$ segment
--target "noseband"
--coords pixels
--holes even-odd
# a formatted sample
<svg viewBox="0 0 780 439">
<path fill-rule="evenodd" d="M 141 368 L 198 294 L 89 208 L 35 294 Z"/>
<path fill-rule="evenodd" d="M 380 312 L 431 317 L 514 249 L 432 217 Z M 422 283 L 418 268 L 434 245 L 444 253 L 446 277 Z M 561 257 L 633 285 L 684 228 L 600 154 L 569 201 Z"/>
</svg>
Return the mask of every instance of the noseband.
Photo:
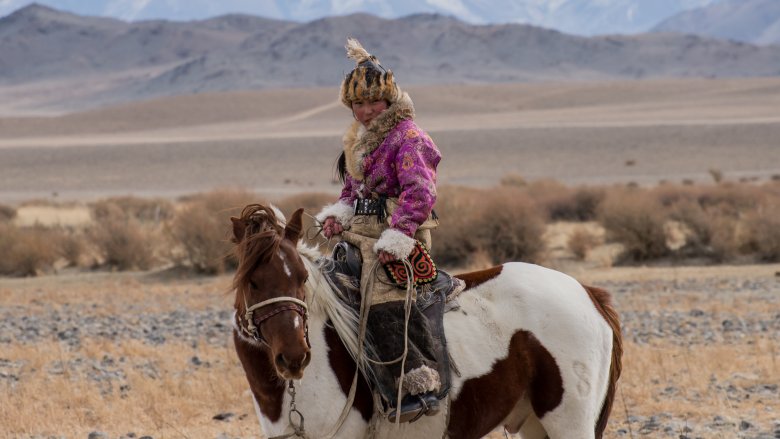
<svg viewBox="0 0 780 439">
<path fill-rule="evenodd" d="M 246 308 L 246 312 L 244 316 L 247 323 L 245 327 L 240 325 L 241 329 L 249 336 L 268 347 L 270 347 L 267 341 L 259 330 L 259 326 L 264 322 L 274 316 L 284 311 L 291 310 L 296 312 L 304 319 L 304 326 L 305 338 L 308 346 L 310 347 L 308 332 L 308 308 L 305 302 L 292 297 L 285 296 L 270 299 L 263 301 Z M 254 320 L 254 312 L 258 310 L 277 303 L 288 303 L 281 306 L 275 307 L 259 317 L 256 326 Z"/>
</svg>

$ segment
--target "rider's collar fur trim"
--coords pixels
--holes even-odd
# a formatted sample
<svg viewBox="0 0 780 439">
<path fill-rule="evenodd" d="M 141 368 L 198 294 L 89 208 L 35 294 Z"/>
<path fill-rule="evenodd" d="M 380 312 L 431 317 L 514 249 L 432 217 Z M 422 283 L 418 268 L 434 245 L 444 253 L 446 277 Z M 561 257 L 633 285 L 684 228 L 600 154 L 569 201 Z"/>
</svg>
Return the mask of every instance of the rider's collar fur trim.
<svg viewBox="0 0 780 439">
<path fill-rule="evenodd" d="M 347 172 L 356 180 L 362 181 L 364 177 L 363 159 L 366 155 L 370 154 L 380 146 L 390 131 L 401 121 L 414 118 L 415 114 L 412 100 L 407 93 L 403 92 L 395 102 L 371 122 L 366 129 L 358 120 L 352 124 L 343 137 L 343 141 Z"/>
</svg>

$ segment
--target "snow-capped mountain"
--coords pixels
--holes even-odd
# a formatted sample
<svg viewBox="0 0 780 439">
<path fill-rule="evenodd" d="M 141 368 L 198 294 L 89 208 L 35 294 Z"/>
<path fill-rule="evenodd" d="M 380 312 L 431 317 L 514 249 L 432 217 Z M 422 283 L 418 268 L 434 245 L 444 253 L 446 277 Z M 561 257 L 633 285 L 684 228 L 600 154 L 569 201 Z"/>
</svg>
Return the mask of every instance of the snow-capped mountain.
<svg viewBox="0 0 780 439">
<path fill-rule="evenodd" d="M 758 44 L 780 44 L 780 0 L 726 0 L 706 7 L 680 13 L 664 21 L 653 29 L 658 32 L 674 32 L 700 35 L 724 39 L 729 39 Z"/>
<path fill-rule="evenodd" d="M 721 0 L 219 0 L 37 0 L 41 4 L 84 15 L 110 16 L 128 21 L 152 19 L 164 19 L 181 21 L 203 19 L 223 14 L 236 13 L 250 14 L 275 19 L 304 22 L 328 16 L 365 12 L 385 18 L 395 18 L 417 13 L 437 13 L 452 16 L 472 24 L 521 23 L 554 29 L 567 33 L 585 35 L 643 32 L 665 19 L 685 10 L 709 5 Z M 0 17 L 32 2 L 29 0 L 0 0 Z"/>
</svg>

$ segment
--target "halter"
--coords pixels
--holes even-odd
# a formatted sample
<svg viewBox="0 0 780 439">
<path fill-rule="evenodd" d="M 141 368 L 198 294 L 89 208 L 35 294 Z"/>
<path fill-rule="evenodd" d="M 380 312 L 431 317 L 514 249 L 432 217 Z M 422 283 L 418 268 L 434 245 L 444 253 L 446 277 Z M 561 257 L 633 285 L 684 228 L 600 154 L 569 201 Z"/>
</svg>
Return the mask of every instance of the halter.
<svg viewBox="0 0 780 439">
<path fill-rule="evenodd" d="M 284 311 L 291 310 L 297 312 L 304 320 L 304 325 L 305 338 L 308 346 L 311 347 L 308 335 L 308 308 L 305 302 L 295 298 L 287 296 L 273 298 L 255 304 L 250 307 L 246 301 L 245 295 L 244 300 L 246 311 L 244 317 L 247 323 L 246 326 L 240 326 L 243 331 L 257 341 L 268 347 L 270 346 L 267 341 L 259 330 L 259 326 L 268 319 Z M 289 302 L 288 304 L 277 307 L 263 314 L 258 320 L 257 326 L 255 325 L 253 315 L 256 310 L 278 303 L 284 303 Z"/>
</svg>

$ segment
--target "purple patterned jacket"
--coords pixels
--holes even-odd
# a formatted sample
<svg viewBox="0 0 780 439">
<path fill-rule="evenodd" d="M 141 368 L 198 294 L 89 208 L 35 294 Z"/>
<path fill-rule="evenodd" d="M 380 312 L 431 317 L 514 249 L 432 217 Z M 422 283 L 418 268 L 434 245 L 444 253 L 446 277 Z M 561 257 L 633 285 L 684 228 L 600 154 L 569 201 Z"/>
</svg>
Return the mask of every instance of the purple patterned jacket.
<svg viewBox="0 0 780 439">
<path fill-rule="evenodd" d="M 399 200 L 398 207 L 390 218 L 390 226 L 402 232 L 409 237 L 413 237 L 417 229 L 429 216 L 436 200 L 436 168 L 441 158 L 440 153 L 431 138 L 410 119 L 405 119 L 397 123 L 378 148 L 362 157 L 363 181 L 357 180 L 352 174 L 348 173 L 339 201 L 352 206 L 356 198 L 370 198 L 372 192 Z"/>
<path fill-rule="evenodd" d="M 429 217 L 436 200 L 436 168 L 441 158 L 440 152 L 429 136 L 414 123 L 414 106 L 407 94 L 403 95 L 365 128 L 356 121 L 343 137 L 347 176 L 338 202 L 323 209 L 317 217 L 321 222 L 330 215 L 346 225 L 351 219 L 356 198 L 370 198 L 372 192 L 392 198 L 398 198 L 398 206 L 390 218 L 390 229 L 384 232 L 375 249 L 385 249 L 399 257 L 406 257 L 413 246 L 416 229 Z"/>
</svg>

